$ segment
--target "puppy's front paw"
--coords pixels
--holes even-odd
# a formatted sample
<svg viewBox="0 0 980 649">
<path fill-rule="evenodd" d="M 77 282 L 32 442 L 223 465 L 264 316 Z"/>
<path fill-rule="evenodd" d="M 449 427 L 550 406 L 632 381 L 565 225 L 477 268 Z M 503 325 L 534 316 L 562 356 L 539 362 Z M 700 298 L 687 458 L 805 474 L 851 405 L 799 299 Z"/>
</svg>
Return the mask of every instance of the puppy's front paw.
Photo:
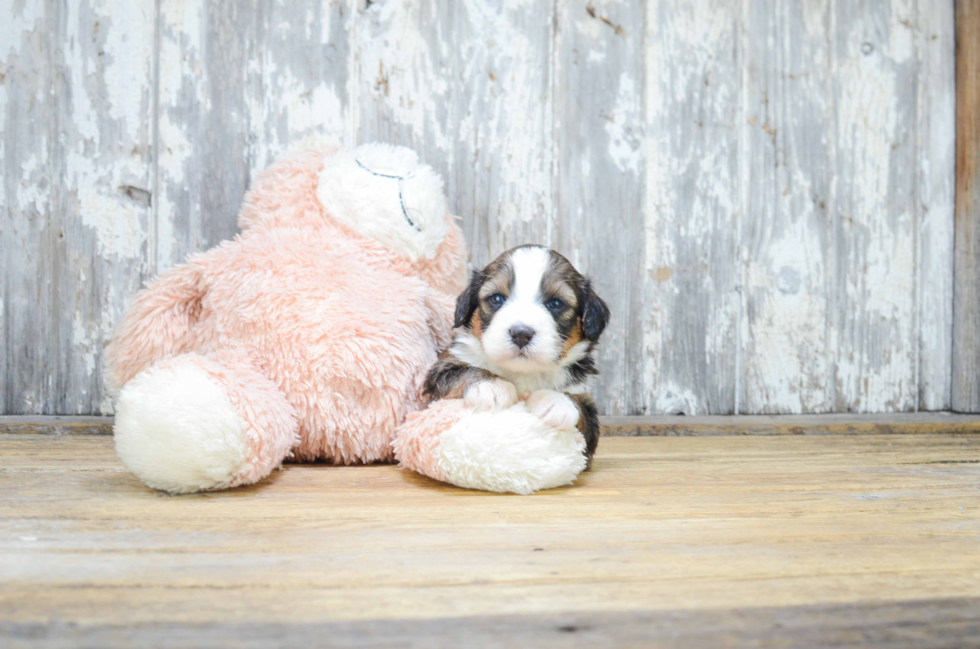
<svg viewBox="0 0 980 649">
<path fill-rule="evenodd" d="M 526 405 L 529 411 L 548 425 L 559 430 L 570 430 L 575 428 L 579 419 L 579 408 L 571 398 L 565 394 L 551 390 L 539 390 L 534 392 L 527 398 Z"/>
<path fill-rule="evenodd" d="M 515 387 L 511 382 L 501 379 L 479 381 L 468 386 L 464 393 L 463 399 L 466 405 L 477 410 L 499 410 L 508 408 L 517 402 L 517 392 Z"/>
</svg>

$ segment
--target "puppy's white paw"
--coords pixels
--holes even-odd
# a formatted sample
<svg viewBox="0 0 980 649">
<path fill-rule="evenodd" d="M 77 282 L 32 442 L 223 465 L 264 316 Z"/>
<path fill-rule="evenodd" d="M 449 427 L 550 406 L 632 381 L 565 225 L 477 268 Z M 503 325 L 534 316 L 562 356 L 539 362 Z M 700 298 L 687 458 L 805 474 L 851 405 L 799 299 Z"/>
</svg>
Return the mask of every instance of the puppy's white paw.
<svg viewBox="0 0 980 649">
<path fill-rule="evenodd" d="M 518 401 L 516 388 L 511 382 L 501 379 L 494 379 L 477 382 L 468 386 L 463 395 L 464 404 L 477 410 L 500 410 L 508 408 Z"/>
<path fill-rule="evenodd" d="M 539 390 L 532 393 L 526 400 L 526 405 L 529 411 L 547 425 L 560 430 L 570 430 L 576 427 L 580 415 L 579 408 L 571 398 L 565 394 L 551 390 Z"/>
</svg>

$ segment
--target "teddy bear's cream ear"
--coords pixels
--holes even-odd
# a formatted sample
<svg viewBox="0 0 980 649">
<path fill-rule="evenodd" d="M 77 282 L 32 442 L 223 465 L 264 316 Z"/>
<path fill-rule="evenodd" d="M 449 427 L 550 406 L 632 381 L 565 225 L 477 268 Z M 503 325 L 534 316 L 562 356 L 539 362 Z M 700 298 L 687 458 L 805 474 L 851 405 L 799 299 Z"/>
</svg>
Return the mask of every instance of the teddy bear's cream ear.
<svg viewBox="0 0 980 649">
<path fill-rule="evenodd" d="M 378 241 L 397 255 L 413 260 L 434 258 L 448 231 L 447 208 L 441 176 L 427 165 L 420 163 L 417 154 L 409 148 L 385 144 L 366 144 L 355 149 L 326 156 L 318 180 L 317 197 L 328 216 L 354 231 Z"/>
</svg>

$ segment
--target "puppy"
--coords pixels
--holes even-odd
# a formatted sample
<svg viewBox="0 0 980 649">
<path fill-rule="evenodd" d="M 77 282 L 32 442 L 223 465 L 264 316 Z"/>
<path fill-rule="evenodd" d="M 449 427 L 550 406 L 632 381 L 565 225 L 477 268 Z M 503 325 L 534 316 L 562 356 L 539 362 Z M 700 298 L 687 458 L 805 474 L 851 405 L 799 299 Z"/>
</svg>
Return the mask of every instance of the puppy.
<svg viewBox="0 0 980 649">
<path fill-rule="evenodd" d="M 590 464 L 600 433 L 596 407 L 585 392 L 585 379 L 598 373 L 593 358 L 594 349 L 609 318 L 609 308 L 594 292 L 590 283 L 562 255 L 541 246 L 524 245 L 503 253 L 481 271 L 474 271 L 467 289 L 458 297 L 454 326 L 457 331 L 452 346 L 429 371 L 423 391 L 429 399 L 462 398 L 468 406 L 483 410 L 508 408 L 522 398 L 530 412 L 557 429 L 578 428 L 586 442 L 586 456 Z"/>
</svg>

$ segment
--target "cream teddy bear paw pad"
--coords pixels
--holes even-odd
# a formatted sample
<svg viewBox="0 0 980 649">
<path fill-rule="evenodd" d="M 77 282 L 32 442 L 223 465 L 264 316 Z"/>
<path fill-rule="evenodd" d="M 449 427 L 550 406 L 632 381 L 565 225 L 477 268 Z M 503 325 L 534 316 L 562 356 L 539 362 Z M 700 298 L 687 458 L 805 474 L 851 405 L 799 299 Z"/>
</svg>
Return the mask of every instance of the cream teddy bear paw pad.
<svg viewBox="0 0 980 649">
<path fill-rule="evenodd" d="M 185 363 L 153 367 L 134 378 L 121 391 L 116 409 L 115 442 L 117 453 L 127 468 L 150 487 L 173 493 L 187 493 L 230 486 L 247 461 L 249 451 L 246 435 L 246 424 L 230 401 L 225 389 L 204 370 L 196 365 Z"/>
</svg>

